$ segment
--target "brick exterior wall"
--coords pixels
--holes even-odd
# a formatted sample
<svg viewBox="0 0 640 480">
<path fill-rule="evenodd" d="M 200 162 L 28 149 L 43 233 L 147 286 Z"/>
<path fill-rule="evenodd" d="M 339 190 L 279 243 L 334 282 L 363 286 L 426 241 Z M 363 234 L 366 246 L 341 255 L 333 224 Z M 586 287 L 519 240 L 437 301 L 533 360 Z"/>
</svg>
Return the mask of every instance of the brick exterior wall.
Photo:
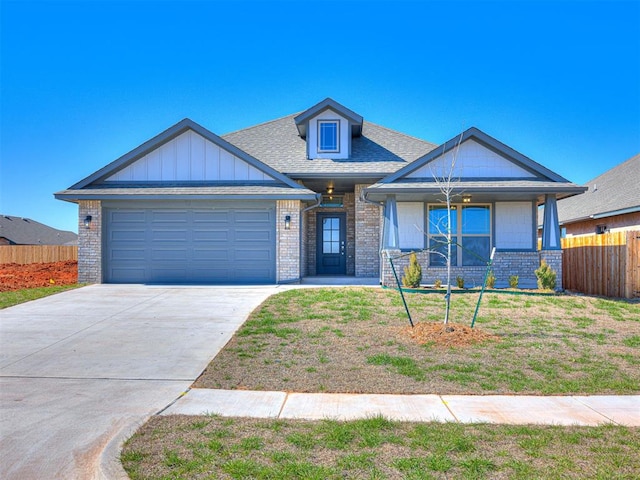
<svg viewBox="0 0 640 480">
<path fill-rule="evenodd" d="M 372 204 L 361 201 L 361 191 L 368 185 L 355 185 L 355 229 L 356 233 L 355 246 L 355 277 L 380 277 L 380 241 L 381 229 L 383 218 L 382 208 Z"/>
<path fill-rule="evenodd" d="M 563 275 L 562 262 L 563 252 L 560 250 L 544 250 L 539 252 L 540 262 L 544 259 L 549 266 L 556 272 L 556 290 L 560 291 L 563 290 L 563 286 L 562 279 Z"/>
<path fill-rule="evenodd" d="M 534 271 L 539 267 L 541 259 L 545 258 L 550 266 L 556 271 L 558 276 L 557 289 L 561 289 L 562 263 L 562 252 L 557 250 L 543 252 L 517 251 L 510 251 L 496 252 L 492 269 L 496 278 L 496 288 L 505 288 L 509 286 L 509 277 L 516 274 L 519 278 L 519 288 L 536 288 L 537 280 Z M 405 253 L 398 250 L 387 250 L 382 263 L 383 279 L 383 284 L 387 286 L 397 286 L 387 255 L 391 256 L 400 282 L 404 273 L 404 269 L 409 263 L 409 255 L 398 258 Z M 452 267 L 451 284 L 456 286 L 456 277 L 460 276 L 464 279 L 465 287 L 482 286 L 486 272 L 486 266 L 477 266 L 475 267 Z M 418 261 L 422 268 L 422 283 L 426 285 L 433 285 L 437 279 L 446 284 L 447 267 L 428 267 L 428 252 L 416 252 Z"/>
<path fill-rule="evenodd" d="M 79 204 L 78 245 L 78 283 L 102 283 L 103 276 L 102 271 L 102 207 L 100 201 L 90 200 L 81 200 Z M 88 230 L 84 225 L 84 220 L 88 214 L 93 218 Z"/>
<path fill-rule="evenodd" d="M 276 206 L 276 279 L 277 283 L 286 283 L 299 281 L 301 277 L 301 264 L 300 227 L 300 214 L 301 206 L 299 200 L 278 200 Z M 285 218 L 288 214 L 291 218 L 290 229 L 285 229 Z"/>
<path fill-rule="evenodd" d="M 307 259 L 308 258 L 310 246 L 309 245 L 308 235 L 305 233 L 309 231 L 308 230 L 308 212 L 304 212 L 300 214 L 301 229 L 300 242 L 301 240 L 300 259 L 301 273 L 301 277 L 309 276 L 309 267 Z"/>
</svg>

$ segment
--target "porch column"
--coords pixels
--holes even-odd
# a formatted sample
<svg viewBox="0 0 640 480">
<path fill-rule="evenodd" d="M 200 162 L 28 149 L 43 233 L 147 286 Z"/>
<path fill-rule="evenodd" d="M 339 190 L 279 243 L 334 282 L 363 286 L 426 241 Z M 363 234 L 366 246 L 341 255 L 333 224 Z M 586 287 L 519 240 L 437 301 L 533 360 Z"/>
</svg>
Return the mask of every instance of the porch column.
<svg viewBox="0 0 640 480">
<path fill-rule="evenodd" d="M 382 246 L 383 250 L 398 249 L 399 247 L 398 225 L 397 214 L 396 199 L 394 195 L 388 195 L 385 202 L 384 213 L 383 241 Z"/>
<path fill-rule="evenodd" d="M 562 257 L 561 238 L 557 208 L 557 203 L 555 195 L 546 195 L 545 200 L 541 251 L 539 253 L 540 257 L 540 261 L 544 260 L 556 273 L 556 290 L 563 290 L 562 278 L 563 274 L 562 263 Z"/>
<path fill-rule="evenodd" d="M 542 239 L 542 246 L 541 250 L 561 250 L 561 239 L 557 208 L 557 203 L 555 195 L 546 195 L 545 200 Z"/>
</svg>

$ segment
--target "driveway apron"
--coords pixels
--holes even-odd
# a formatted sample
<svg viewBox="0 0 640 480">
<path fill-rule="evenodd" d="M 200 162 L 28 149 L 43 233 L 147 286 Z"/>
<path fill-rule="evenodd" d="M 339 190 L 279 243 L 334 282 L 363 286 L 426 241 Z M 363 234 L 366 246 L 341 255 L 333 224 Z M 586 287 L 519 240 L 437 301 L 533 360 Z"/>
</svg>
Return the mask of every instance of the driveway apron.
<svg viewBox="0 0 640 480">
<path fill-rule="evenodd" d="M 186 287 L 123 285 L 93 285 L 2 310 L 0 318 L 0 479 L 86 479 L 99 477 L 100 456 L 107 446 L 131 433 L 150 416 L 168 405 L 184 392 L 225 344 L 254 308 L 276 291 L 278 287 Z"/>
</svg>

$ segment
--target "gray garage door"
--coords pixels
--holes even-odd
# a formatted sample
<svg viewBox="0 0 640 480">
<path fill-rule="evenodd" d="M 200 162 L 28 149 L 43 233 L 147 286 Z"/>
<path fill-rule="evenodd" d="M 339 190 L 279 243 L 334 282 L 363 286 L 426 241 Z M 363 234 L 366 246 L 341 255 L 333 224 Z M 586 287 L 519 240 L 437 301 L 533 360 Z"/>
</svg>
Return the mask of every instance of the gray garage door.
<svg viewBox="0 0 640 480">
<path fill-rule="evenodd" d="M 275 283 L 275 204 L 265 206 L 264 202 L 259 206 L 251 207 L 211 206 L 192 208 L 107 208 L 105 231 L 105 281 L 113 283 Z"/>
</svg>

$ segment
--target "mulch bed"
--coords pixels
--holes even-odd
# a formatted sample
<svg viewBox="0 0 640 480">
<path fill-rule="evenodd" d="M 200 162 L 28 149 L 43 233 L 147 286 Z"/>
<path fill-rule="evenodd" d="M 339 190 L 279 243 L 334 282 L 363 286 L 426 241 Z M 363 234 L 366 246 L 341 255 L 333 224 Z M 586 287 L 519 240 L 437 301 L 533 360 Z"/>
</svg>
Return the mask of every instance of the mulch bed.
<svg viewBox="0 0 640 480">
<path fill-rule="evenodd" d="M 77 261 L 72 260 L 49 263 L 17 264 L 0 264 L 0 292 L 13 291 L 29 288 L 44 287 L 54 285 L 69 285 L 77 283 Z"/>
<path fill-rule="evenodd" d="M 469 326 L 454 323 L 430 322 L 427 323 L 419 322 L 411 326 L 403 327 L 400 331 L 400 335 L 407 337 L 419 345 L 430 344 L 441 347 L 465 347 L 480 343 L 487 341 L 501 341 L 499 336 L 489 334 L 478 328 L 470 328 Z"/>
</svg>

